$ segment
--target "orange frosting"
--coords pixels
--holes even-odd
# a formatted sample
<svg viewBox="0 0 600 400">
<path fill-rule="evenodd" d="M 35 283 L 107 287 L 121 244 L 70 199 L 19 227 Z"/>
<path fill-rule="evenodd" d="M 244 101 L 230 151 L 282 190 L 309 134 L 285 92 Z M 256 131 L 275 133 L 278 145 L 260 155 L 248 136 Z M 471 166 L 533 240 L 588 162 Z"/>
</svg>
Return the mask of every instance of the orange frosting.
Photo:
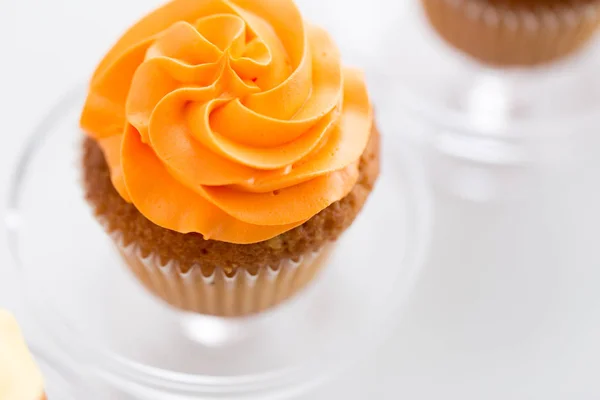
<svg viewBox="0 0 600 400">
<path fill-rule="evenodd" d="M 124 35 L 102 60 L 93 77 L 81 120 L 81 127 L 100 144 L 110 168 L 112 181 L 119 194 L 155 224 L 181 233 L 198 232 L 208 239 L 244 244 L 266 240 L 300 225 L 322 210 L 350 193 L 358 178 L 358 161 L 368 141 L 372 126 L 372 111 L 362 73 L 342 67 L 338 50 L 327 33 L 319 28 L 306 24 L 292 0 L 174 0 L 141 20 Z"/>
</svg>

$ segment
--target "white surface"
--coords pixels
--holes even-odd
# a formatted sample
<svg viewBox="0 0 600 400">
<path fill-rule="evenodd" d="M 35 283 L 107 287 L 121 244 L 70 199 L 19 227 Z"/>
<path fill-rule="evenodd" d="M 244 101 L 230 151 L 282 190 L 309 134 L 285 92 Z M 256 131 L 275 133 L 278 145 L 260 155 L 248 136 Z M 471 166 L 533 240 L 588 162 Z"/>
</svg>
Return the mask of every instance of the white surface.
<svg viewBox="0 0 600 400">
<path fill-rule="evenodd" d="M 600 367 L 600 248 L 597 244 L 600 226 L 600 194 L 597 188 L 599 166 L 589 164 L 560 174 L 547 171 L 537 176 L 527 194 L 514 201 L 501 203 L 472 203 L 459 199 L 440 189 L 436 194 L 436 230 L 429 259 L 407 313 L 390 343 L 353 373 L 326 388 L 318 398 L 373 399 L 591 399 L 600 397 L 600 384 L 597 379 Z M 5 0 L 0 5 L 0 113 L 2 132 L 0 151 L 0 198 L 5 199 L 8 176 L 24 138 L 44 111 L 71 85 L 85 79 L 102 53 L 124 27 L 159 1 Z M 0 236 L 0 305 L 16 310 L 24 319 L 15 272 L 11 268 L 2 229 Z M 371 32 L 373 27 L 366 23 L 355 28 Z"/>
</svg>

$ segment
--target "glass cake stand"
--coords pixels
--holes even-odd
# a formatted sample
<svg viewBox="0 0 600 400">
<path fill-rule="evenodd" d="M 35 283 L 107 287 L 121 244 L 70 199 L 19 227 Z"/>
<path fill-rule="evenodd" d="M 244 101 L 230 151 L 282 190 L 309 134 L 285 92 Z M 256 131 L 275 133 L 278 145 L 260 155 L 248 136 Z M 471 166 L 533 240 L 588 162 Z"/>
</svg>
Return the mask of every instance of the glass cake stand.
<svg viewBox="0 0 600 400">
<path fill-rule="evenodd" d="M 600 124 L 600 80 L 596 77 L 600 61 L 600 34 L 577 54 L 554 63 L 534 68 L 515 68 L 501 69 L 488 67 L 458 52 L 445 43 L 429 25 L 418 0 L 394 2 L 380 0 L 348 6 L 348 18 L 336 23 L 324 14 L 319 21 L 331 30 L 351 62 L 366 66 L 370 87 L 378 102 L 378 114 L 389 129 L 411 138 L 417 144 L 428 170 L 428 175 L 436 186 L 471 201 L 501 201 L 528 196 L 530 187 L 538 185 L 544 176 L 549 177 L 557 170 L 584 168 L 595 157 L 600 144 L 597 128 Z M 330 8 L 345 7 L 342 0 L 324 1 Z M 317 14 L 318 2 L 306 0 L 307 8 Z"/>
<path fill-rule="evenodd" d="M 15 170 L 6 221 L 10 248 L 26 284 L 28 303 L 37 321 L 56 347 L 67 356 L 70 364 L 123 393 L 123 398 L 148 399 L 170 399 L 235 398 L 240 399 L 293 398 L 336 376 L 383 342 L 399 321 L 401 311 L 414 282 L 428 244 L 432 218 L 429 192 L 421 165 L 409 148 L 384 123 L 382 174 L 366 207 L 352 227 L 341 239 L 331 263 L 309 288 L 288 302 L 272 311 L 246 319 L 222 319 L 182 313 L 167 306 L 147 293 L 121 264 L 108 237 L 94 219 L 81 190 L 80 153 L 82 134 L 78 128 L 78 119 L 85 91 L 83 86 L 71 91 L 54 107 L 32 135 Z"/>
</svg>

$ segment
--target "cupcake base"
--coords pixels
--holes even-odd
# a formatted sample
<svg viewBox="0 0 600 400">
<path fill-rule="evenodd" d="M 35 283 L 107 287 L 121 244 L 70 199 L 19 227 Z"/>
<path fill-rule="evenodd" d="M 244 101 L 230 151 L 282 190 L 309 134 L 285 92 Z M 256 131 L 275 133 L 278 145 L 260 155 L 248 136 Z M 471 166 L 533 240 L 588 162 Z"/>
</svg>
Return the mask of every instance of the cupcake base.
<svg viewBox="0 0 600 400">
<path fill-rule="evenodd" d="M 277 266 L 260 268 L 254 272 L 241 266 L 230 272 L 225 268 L 214 268 L 208 273 L 198 265 L 183 273 L 175 261 L 163 264 L 158 255 L 152 254 L 144 256 L 139 246 L 134 243 L 124 246 L 121 233 L 114 233 L 112 236 L 125 263 L 129 269 L 150 292 L 180 310 L 221 317 L 241 317 L 259 313 L 281 304 L 306 286 L 315 276 L 328 260 L 333 244 L 328 244 L 318 251 L 308 253 L 295 259 L 283 259 Z"/>
<path fill-rule="evenodd" d="M 484 63 L 499 66 L 526 66 L 547 63 L 564 57 L 576 51 L 589 41 L 600 25 L 600 2 L 593 0 L 562 2 L 551 1 L 539 2 L 540 6 L 524 5 L 517 2 L 481 0 L 421 0 L 431 26 L 452 46 Z"/>
</svg>

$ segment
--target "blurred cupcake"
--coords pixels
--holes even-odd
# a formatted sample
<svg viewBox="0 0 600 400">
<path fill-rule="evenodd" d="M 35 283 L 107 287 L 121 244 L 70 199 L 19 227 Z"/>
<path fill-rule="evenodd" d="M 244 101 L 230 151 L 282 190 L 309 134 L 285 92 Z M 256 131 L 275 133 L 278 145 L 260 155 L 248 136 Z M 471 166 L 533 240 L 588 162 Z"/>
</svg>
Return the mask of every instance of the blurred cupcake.
<svg viewBox="0 0 600 400">
<path fill-rule="evenodd" d="M 365 203 L 379 173 L 379 135 L 374 127 L 372 110 L 362 73 L 341 66 L 339 51 L 327 33 L 304 22 L 292 0 L 175 0 L 150 14 L 130 29 L 106 55 L 94 74 L 80 124 L 88 136 L 83 145 L 85 193 L 96 214 L 117 245 L 128 267 L 150 291 L 179 309 L 218 316 L 240 316 L 259 312 L 279 304 L 308 284 L 325 263 L 333 242 L 348 228 Z"/>
<path fill-rule="evenodd" d="M 541 64 L 561 58 L 581 48 L 595 33 L 600 21 L 600 0 L 422 0 L 426 13 L 432 26 L 445 40 L 458 49 L 485 63 L 500 66 L 523 66 Z"/>
<path fill-rule="evenodd" d="M 13 316 L 4 310 L 0 310 L 0 399 L 5 400 L 45 400 L 43 377 L 27 347 L 17 323 Z"/>
</svg>

